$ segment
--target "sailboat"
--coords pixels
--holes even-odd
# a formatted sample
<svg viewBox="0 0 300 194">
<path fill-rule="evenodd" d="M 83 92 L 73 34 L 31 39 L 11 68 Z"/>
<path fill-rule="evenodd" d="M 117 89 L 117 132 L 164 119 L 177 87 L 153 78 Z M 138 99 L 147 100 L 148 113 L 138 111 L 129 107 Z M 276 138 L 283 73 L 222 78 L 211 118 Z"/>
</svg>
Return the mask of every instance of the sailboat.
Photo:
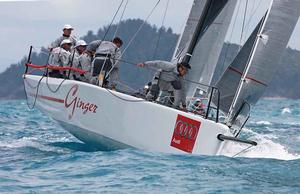
<svg viewBox="0 0 300 194">
<path fill-rule="evenodd" d="M 174 55 L 178 61 L 185 61 L 191 63 L 192 69 L 187 78 L 188 95 L 192 96 L 190 106 L 196 101 L 206 99 L 206 108 L 204 114 L 198 114 L 192 110 L 186 112 L 155 102 L 148 101 L 141 97 L 78 81 L 28 74 L 28 68 L 35 67 L 30 61 L 30 53 L 24 78 L 24 82 L 27 99 L 29 104 L 33 105 L 56 121 L 66 130 L 80 140 L 88 144 L 110 150 L 128 148 L 132 147 L 149 151 L 178 154 L 220 155 L 225 144 L 230 141 L 234 141 L 245 144 L 256 145 L 256 142 L 239 138 L 239 134 L 249 117 L 250 108 L 256 103 L 269 83 L 296 24 L 300 14 L 300 0 L 274 0 L 270 2 L 270 7 L 236 57 L 220 78 L 216 85 L 210 86 L 211 82 L 228 28 L 238 0 L 195 0 L 192 7 L 190 14 Z M 224 119 L 220 119 L 222 113 Z"/>
</svg>

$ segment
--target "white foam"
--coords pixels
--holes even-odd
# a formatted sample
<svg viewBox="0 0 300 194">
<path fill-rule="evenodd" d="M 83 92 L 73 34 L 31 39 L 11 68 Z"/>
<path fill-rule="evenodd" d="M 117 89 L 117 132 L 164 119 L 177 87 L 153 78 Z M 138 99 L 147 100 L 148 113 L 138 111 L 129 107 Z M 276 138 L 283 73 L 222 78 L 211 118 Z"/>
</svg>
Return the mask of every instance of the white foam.
<svg viewBox="0 0 300 194">
<path fill-rule="evenodd" d="M 46 145 L 43 144 L 37 141 L 39 139 L 35 137 L 24 137 L 22 138 L 14 141 L 6 142 L 0 142 L 0 147 L 8 148 L 13 149 L 29 147 L 35 148 L 42 151 L 50 152 L 65 153 L 69 152 L 68 150 L 64 149 L 58 149 L 58 148 Z"/>
<path fill-rule="evenodd" d="M 36 143 L 34 143 L 34 140 L 36 140 L 36 138 L 30 137 L 31 138 L 27 137 L 23 137 L 23 138 L 13 141 L 9 142 L 0 142 L 0 147 L 13 148 L 30 147 L 35 147 Z"/>
<path fill-rule="evenodd" d="M 271 125 L 272 123 L 268 121 L 259 121 L 257 122 L 256 123 L 256 124 L 263 125 Z"/>
<path fill-rule="evenodd" d="M 292 112 L 290 108 L 286 107 L 287 108 L 283 108 L 281 112 L 281 114 L 288 114 L 286 113 L 290 114 Z"/>
<path fill-rule="evenodd" d="M 258 134 L 248 129 L 243 131 L 247 131 L 254 135 L 255 136 L 251 139 L 258 143 L 258 145 L 249 149 L 244 152 L 240 153 L 241 151 L 245 150 L 248 146 L 243 144 L 231 142 L 227 142 L 224 147 L 222 151 L 222 154 L 226 156 L 232 157 L 238 154 L 237 157 L 259 158 L 272 158 L 282 160 L 293 160 L 300 159 L 300 154 L 297 154 L 289 153 L 287 149 L 282 145 L 278 143 L 273 142 L 271 139 L 277 138 L 273 135 L 264 135 Z"/>
</svg>

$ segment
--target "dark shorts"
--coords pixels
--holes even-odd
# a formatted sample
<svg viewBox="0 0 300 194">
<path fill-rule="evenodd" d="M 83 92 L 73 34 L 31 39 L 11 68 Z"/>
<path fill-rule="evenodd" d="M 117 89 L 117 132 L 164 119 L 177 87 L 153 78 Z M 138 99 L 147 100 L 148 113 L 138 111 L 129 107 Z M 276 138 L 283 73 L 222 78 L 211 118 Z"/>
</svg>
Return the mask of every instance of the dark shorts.
<svg viewBox="0 0 300 194">
<path fill-rule="evenodd" d="M 100 74 L 101 70 L 106 72 L 105 75 L 109 72 L 112 67 L 112 63 L 110 59 L 95 58 L 93 64 L 93 75 L 91 76 L 98 76 Z"/>
<path fill-rule="evenodd" d="M 66 79 L 67 77 L 66 72 L 62 72 L 62 73 L 58 70 L 53 70 L 49 72 L 49 77 L 60 78 Z"/>
</svg>

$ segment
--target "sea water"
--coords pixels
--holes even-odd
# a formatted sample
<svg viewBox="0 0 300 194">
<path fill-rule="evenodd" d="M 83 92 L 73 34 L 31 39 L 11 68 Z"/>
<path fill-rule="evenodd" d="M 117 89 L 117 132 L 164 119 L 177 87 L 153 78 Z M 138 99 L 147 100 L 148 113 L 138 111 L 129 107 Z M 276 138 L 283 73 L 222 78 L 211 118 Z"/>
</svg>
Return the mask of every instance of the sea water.
<svg viewBox="0 0 300 194">
<path fill-rule="evenodd" d="M 136 149 L 128 149 L 113 151 L 105 151 L 97 150 L 82 143 L 63 130 L 56 122 L 37 110 L 32 111 L 28 109 L 25 101 L 0 101 L 0 193 L 300 193 L 300 100 L 262 99 L 252 111 L 252 116 L 243 132 L 241 137 L 248 138 L 258 142 L 258 146 L 250 147 L 237 144 L 229 144 L 223 151 L 224 156 L 207 156 L 175 155 L 149 152 Z M 240 154 L 240 150 L 246 150 Z"/>
</svg>

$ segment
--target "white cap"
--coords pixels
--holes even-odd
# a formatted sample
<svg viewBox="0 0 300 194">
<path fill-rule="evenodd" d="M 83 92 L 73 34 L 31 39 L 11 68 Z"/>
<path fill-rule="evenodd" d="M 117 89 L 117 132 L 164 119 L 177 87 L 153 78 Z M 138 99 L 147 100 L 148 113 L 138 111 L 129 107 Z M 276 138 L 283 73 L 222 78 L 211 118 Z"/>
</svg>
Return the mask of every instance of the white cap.
<svg viewBox="0 0 300 194">
<path fill-rule="evenodd" d="M 87 43 L 83 40 L 78 40 L 76 43 L 75 47 L 82 46 L 87 46 Z"/>
<path fill-rule="evenodd" d="M 69 39 L 65 39 L 60 43 L 60 47 L 61 46 L 64 44 L 72 44 L 72 41 Z"/>
<path fill-rule="evenodd" d="M 69 29 L 73 30 L 73 27 L 71 25 L 67 24 L 63 26 L 65 27 L 62 29 Z"/>
</svg>

